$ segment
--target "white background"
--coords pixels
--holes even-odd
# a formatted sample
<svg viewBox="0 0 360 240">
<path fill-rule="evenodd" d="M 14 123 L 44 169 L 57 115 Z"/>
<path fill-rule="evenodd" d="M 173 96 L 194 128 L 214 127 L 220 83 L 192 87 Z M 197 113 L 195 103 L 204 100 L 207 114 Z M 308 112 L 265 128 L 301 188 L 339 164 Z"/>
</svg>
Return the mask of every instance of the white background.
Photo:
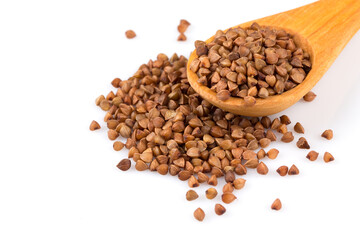
<svg viewBox="0 0 360 240">
<path fill-rule="evenodd" d="M 208 38 L 218 29 L 224 29 L 243 22 L 294 8 L 312 2 L 307 0 L 297 1 L 278 0 L 266 1 L 78 1 L 0 1 L 0 102 L 1 106 L 0 135 L 0 239 L 52 239 L 211 239 L 359 239 L 359 175 L 360 69 L 359 64 L 360 32 L 351 40 L 333 65 L 313 90 L 319 96 L 311 103 L 299 102 L 284 112 L 295 122 L 300 121 L 306 129 L 306 136 L 312 148 L 321 153 L 317 162 L 310 162 L 305 158 L 307 151 L 296 148 L 295 144 L 276 143 L 270 146 L 281 150 L 277 160 L 265 160 L 270 172 L 266 177 L 249 170 L 246 187 L 236 193 L 239 199 L 226 207 L 228 211 L 221 217 L 215 215 L 213 209 L 220 197 L 210 201 L 203 196 L 207 186 L 197 189 L 201 198 L 192 202 L 185 201 L 185 194 L 188 189 L 187 183 L 170 176 L 163 176 L 150 172 L 136 172 L 133 167 L 127 172 L 120 172 L 115 165 L 127 155 L 127 151 L 115 152 L 107 136 L 102 119 L 105 114 L 93 104 L 96 97 L 113 89 L 110 83 L 114 77 L 127 78 L 141 65 L 161 52 L 170 55 L 175 52 L 188 56 L 195 40 Z M 187 32 L 188 42 L 177 42 L 177 25 L 182 17 L 192 23 Z M 282 164 L 289 166 L 294 163 L 300 168 L 300 175 L 281 178 L 275 171 Z M 203 223 L 197 222 L 192 215 L 196 207 L 202 207 L 207 214 Z M 278 213 L 269 209 L 275 197 L 282 199 L 283 207 Z M 329 142 L 319 135 L 327 128 L 334 129 L 335 138 Z M 88 131 L 91 120 L 97 120 L 103 127 L 99 132 Z M 336 160 L 326 165 L 322 159 L 323 151 L 331 152 Z M 124 32 L 131 28 L 139 35 L 133 40 L 125 39 Z"/>
</svg>

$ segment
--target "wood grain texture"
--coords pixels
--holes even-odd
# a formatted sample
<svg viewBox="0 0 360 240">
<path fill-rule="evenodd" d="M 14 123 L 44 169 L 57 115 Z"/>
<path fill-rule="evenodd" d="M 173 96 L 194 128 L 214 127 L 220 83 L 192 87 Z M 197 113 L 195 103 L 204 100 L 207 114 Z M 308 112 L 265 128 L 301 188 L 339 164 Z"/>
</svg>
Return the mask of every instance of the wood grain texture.
<svg viewBox="0 0 360 240">
<path fill-rule="evenodd" d="M 195 50 L 190 55 L 187 68 L 188 78 L 191 85 L 203 98 L 221 109 L 237 114 L 248 116 L 265 116 L 277 113 L 291 106 L 303 97 L 306 93 L 310 91 L 326 72 L 349 41 L 360 28 L 360 0 L 320 0 L 320 1 L 295 9 L 263 18 L 247 22 L 233 27 L 248 27 L 255 21 L 261 25 L 284 29 L 293 35 L 296 44 L 306 50 L 311 55 L 312 69 L 304 81 L 296 87 L 279 95 L 271 96 L 265 99 L 258 98 L 254 106 L 246 106 L 243 99 L 232 97 L 225 101 L 221 101 L 216 97 L 216 93 L 211 90 L 207 87 L 201 85 L 197 82 L 198 78 L 196 74 L 190 71 L 189 67 L 194 58 L 198 57 Z M 212 41 L 214 37 L 210 37 L 206 42 Z"/>
</svg>

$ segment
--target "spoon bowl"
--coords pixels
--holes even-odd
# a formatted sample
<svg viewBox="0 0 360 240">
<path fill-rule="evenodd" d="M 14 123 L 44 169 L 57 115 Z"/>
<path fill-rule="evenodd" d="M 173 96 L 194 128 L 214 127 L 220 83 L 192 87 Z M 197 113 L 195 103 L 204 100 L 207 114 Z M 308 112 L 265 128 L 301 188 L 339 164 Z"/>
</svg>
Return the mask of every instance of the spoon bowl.
<svg viewBox="0 0 360 240">
<path fill-rule="evenodd" d="M 198 57 L 195 50 L 190 55 L 187 67 L 188 80 L 193 89 L 203 98 L 212 104 L 224 110 L 237 114 L 247 116 L 265 116 L 274 114 L 280 112 L 293 105 L 312 89 L 325 73 L 348 42 L 360 28 L 360 1 L 356 0 L 347 0 L 343 1 L 331 0 L 322 0 L 296 9 L 248 22 L 235 26 L 229 29 L 240 27 L 245 28 L 249 27 L 253 22 L 276 29 L 283 29 L 291 35 L 296 45 L 309 53 L 312 67 L 304 81 L 294 88 L 279 95 L 274 95 L 264 99 L 257 98 L 255 105 L 247 106 L 242 98 L 234 97 L 224 101 L 218 99 L 215 92 L 209 88 L 198 83 L 198 75 L 190 70 L 190 65 L 193 60 Z M 208 43 L 214 40 L 213 36 L 204 42 Z"/>
</svg>

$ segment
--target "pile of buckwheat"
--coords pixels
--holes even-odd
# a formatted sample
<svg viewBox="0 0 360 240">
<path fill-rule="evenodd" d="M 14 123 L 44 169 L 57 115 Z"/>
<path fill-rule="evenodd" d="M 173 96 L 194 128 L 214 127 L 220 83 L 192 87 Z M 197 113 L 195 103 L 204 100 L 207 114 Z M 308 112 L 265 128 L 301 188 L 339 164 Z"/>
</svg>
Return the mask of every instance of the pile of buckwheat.
<svg viewBox="0 0 360 240">
<path fill-rule="evenodd" d="M 105 96 L 101 95 L 95 100 L 96 105 L 106 112 L 104 119 L 108 129 L 108 138 L 113 141 L 113 149 L 120 152 L 124 147 L 129 150 L 128 157 L 133 159 L 137 171 L 151 170 L 163 175 L 177 176 L 181 181 L 187 181 L 190 188 L 195 188 L 202 184 L 207 184 L 211 186 L 204 194 L 209 199 L 214 199 L 218 193 L 216 189 L 218 178 L 224 177 L 226 182 L 222 190 L 221 201 L 228 205 L 236 199 L 234 191 L 244 188 L 246 181 L 242 176 L 246 175 L 248 170 L 255 169 L 259 174 L 266 175 L 269 171 L 263 159 L 275 159 L 280 152 L 276 149 L 271 149 L 267 152 L 263 149 L 269 146 L 273 141 L 278 141 L 275 132 L 281 133 L 281 141 L 288 143 L 294 141 L 294 136 L 287 126 L 292 122 L 286 115 L 272 119 L 265 116 L 260 118 L 239 116 L 222 110 L 205 101 L 193 90 L 188 81 L 186 71 L 187 59 L 183 56 L 174 55 L 170 57 L 160 53 L 155 61 L 151 60 L 146 64 L 141 65 L 136 73 L 127 80 L 123 81 L 118 78 L 113 79 L 112 84 L 116 91 L 111 91 Z M 281 176 L 299 174 L 299 169 L 293 164 L 292 166 L 279 166 L 277 173 Z M 128 159 L 122 159 L 116 167 L 125 172 L 131 168 L 132 162 Z M 296 144 L 300 148 L 309 150 L 310 146 L 304 137 L 300 137 Z M 203 221 L 206 213 L 199 207 L 194 213 L 195 220 Z M 191 189 L 186 194 L 186 199 L 191 202 L 199 197 L 198 193 Z M 218 202 L 215 206 L 215 213 L 220 216 L 226 212 L 226 208 Z M 312 150 L 305 157 L 314 162 L 318 157 L 318 153 Z M 293 131 L 302 134 L 306 131 L 300 123 L 296 123 Z M 276 199 L 270 209 L 280 210 L 281 206 L 280 200 Z M 321 135 L 328 140 L 334 136 L 331 130 L 327 130 Z M 329 162 L 335 159 L 330 153 L 326 152 L 324 156 L 324 161 Z M 89 127 L 93 131 L 102 127 L 94 120 Z M 247 32 L 253 39 L 257 39 L 252 32 Z M 126 143 L 120 142 L 120 137 L 126 139 Z M 316 94 L 311 94 L 311 100 L 315 98 Z"/>
<path fill-rule="evenodd" d="M 291 35 L 284 31 L 268 27 L 261 27 L 257 23 L 253 23 L 250 27 L 244 29 L 240 27 L 231 29 L 225 33 L 220 30 L 217 31 L 212 41 L 208 43 L 201 41 L 195 41 L 196 52 L 198 56 L 191 63 L 190 70 L 196 73 L 199 77 L 198 82 L 210 88 L 217 93 L 218 99 L 224 101 L 231 97 L 239 97 L 244 99 L 249 106 L 255 103 L 255 98 L 266 98 L 273 95 L 280 94 L 293 88 L 302 83 L 311 68 L 310 55 L 301 48 L 297 47 Z"/>
</svg>

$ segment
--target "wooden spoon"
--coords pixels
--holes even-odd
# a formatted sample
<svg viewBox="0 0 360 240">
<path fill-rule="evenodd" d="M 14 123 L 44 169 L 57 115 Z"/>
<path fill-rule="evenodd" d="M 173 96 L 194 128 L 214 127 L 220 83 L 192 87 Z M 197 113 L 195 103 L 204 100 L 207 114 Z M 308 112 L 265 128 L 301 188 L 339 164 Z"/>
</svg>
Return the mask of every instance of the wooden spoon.
<svg viewBox="0 0 360 240">
<path fill-rule="evenodd" d="M 205 99 L 214 105 L 224 110 L 237 114 L 248 116 L 265 116 L 277 113 L 289 107 L 295 103 L 311 90 L 325 73 L 345 46 L 353 36 L 360 28 L 360 0 L 322 0 L 296 9 L 241 24 L 233 27 L 248 27 L 255 21 L 261 25 L 266 26 L 283 29 L 292 34 L 297 45 L 307 51 L 310 55 L 312 65 L 312 69 L 303 82 L 296 87 L 279 95 L 271 96 L 265 99 L 256 98 L 256 105 L 250 106 L 246 106 L 243 99 L 232 97 L 225 101 L 221 101 L 216 97 L 216 93 L 205 86 L 199 84 L 197 75 L 189 69 L 190 64 L 197 56 L 194 50 L 191 55 L 188 62 L 187 69 L 188 79 L 193 89 Z M 211 37 L 206 42 L 211 42 L 215 37 Z"/>
</svg>

